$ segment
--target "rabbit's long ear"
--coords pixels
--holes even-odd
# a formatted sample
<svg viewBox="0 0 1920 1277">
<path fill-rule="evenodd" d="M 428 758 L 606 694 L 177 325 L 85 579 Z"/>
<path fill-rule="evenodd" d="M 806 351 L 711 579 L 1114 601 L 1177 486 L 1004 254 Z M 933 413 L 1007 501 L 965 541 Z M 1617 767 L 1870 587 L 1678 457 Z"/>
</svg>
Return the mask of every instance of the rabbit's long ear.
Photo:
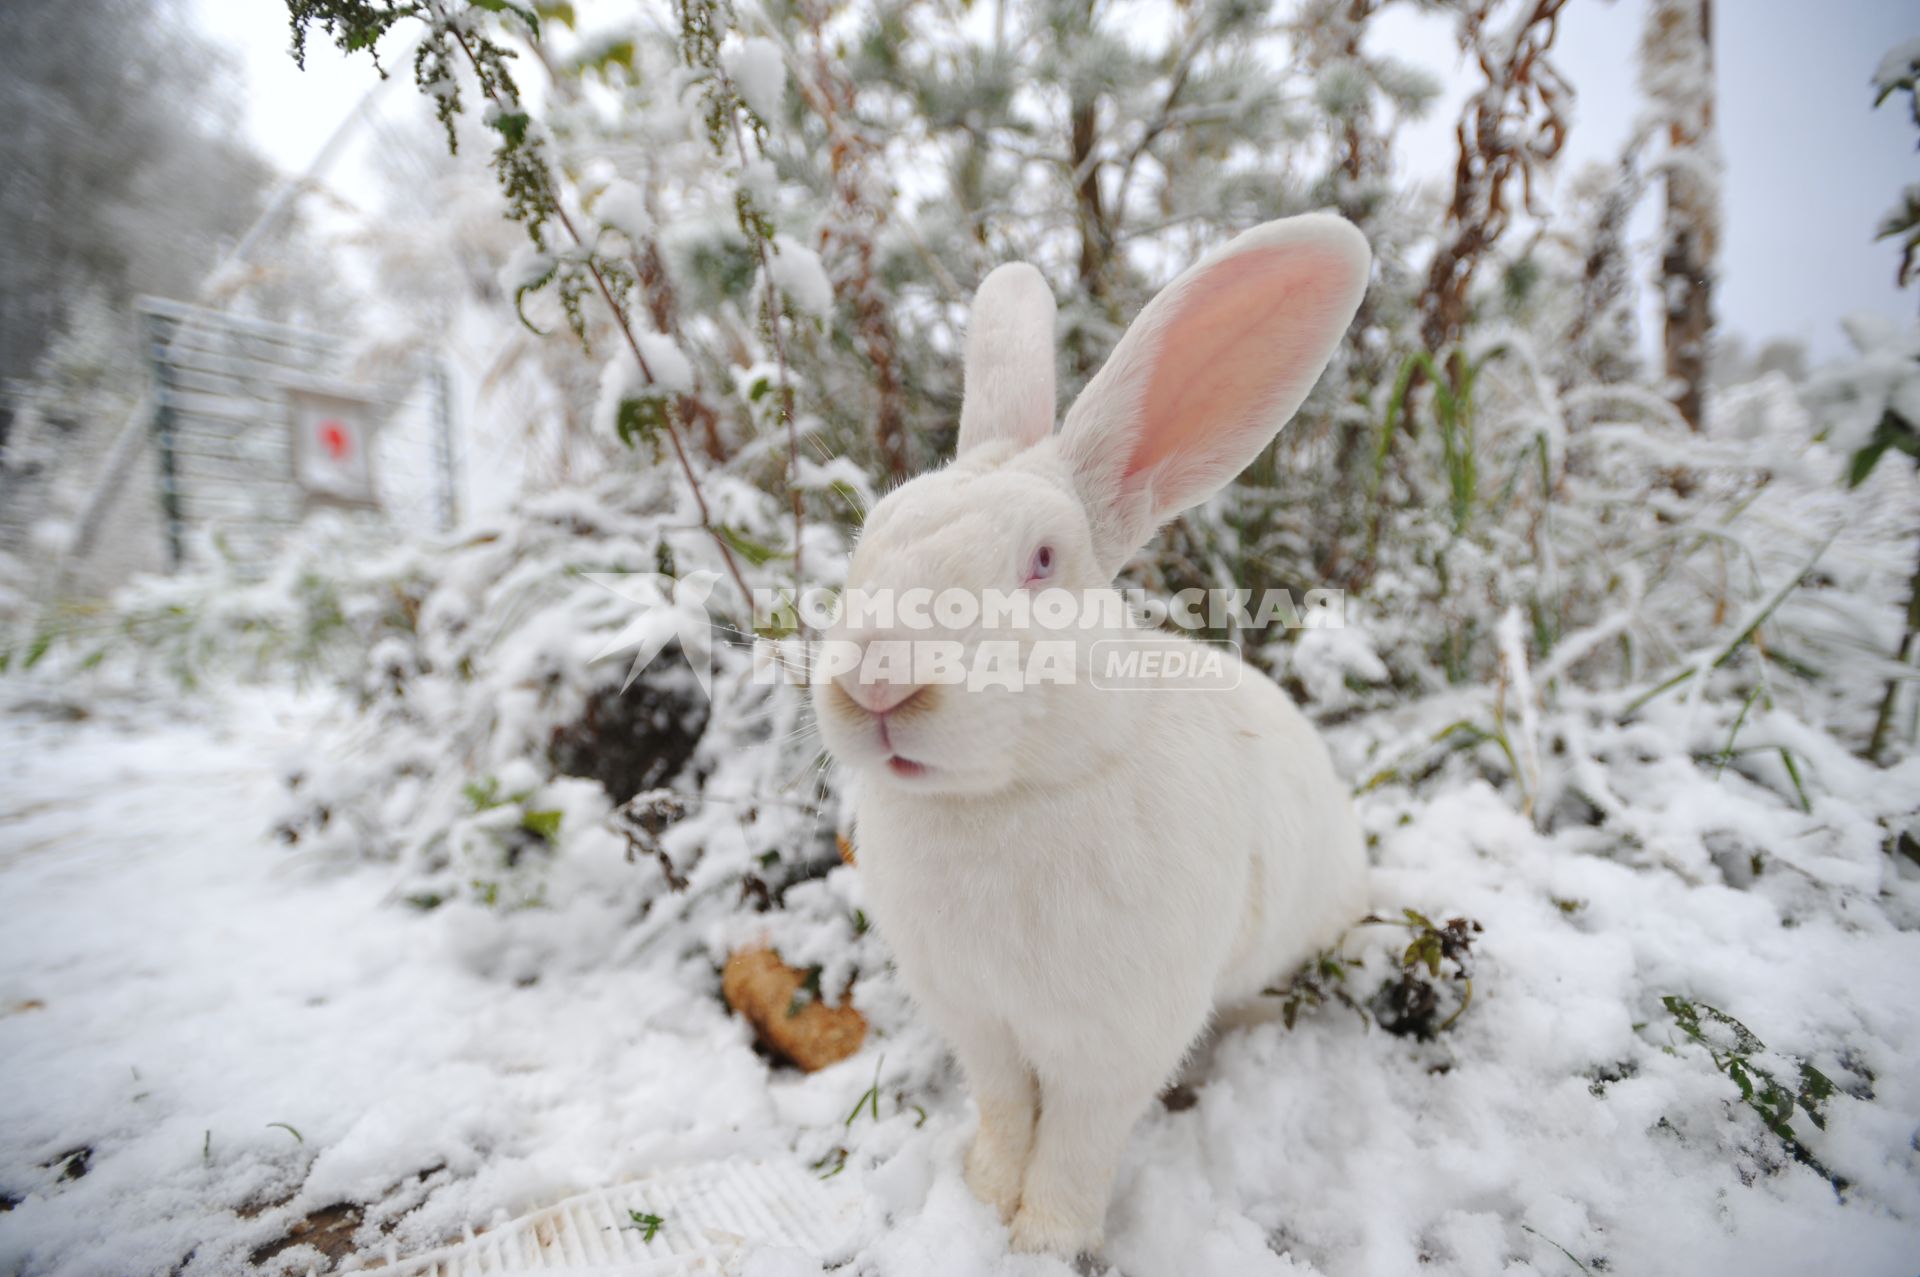
<svg viewBox="0 0 1920 1277">
<path fill-rule="evenodd" d="M 1273 221 L 1245 232 L 1176 278 L 1146 306 L 1068 413 L 1060 442 L 1089 511 L 1101 566 L 1115 572 L 1170 516 L 1207 498 L 1234 478 L 1284 426 L 1316 383 L 1357 309 L 1368 279 L 1371 255 L 1364 237 L 1350 223 L 1329 213 Z"/>
<path fill-rule="evenodd" d="M 961 454 L 990 441 L 1011 441 L 1025 449 L 1052 433 L 1056 409 L 1054 342 L 1055 301 L 1040 271 L 1025 263 L 1010 263 L 997 267 L 982 282 L 973 300 L 966 337 L 963 402 L 956 450 Z"/>
</svg>

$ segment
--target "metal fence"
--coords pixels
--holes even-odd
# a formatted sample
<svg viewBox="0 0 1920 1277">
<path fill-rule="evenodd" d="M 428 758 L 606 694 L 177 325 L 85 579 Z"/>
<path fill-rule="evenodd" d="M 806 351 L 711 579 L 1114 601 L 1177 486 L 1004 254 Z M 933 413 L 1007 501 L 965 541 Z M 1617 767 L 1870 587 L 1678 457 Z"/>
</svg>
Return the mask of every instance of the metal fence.
<svg viewBox="0 0 1920 1277">
<path fill-rule="evenodd" d="M 405 532 L 449 528 L 457 518 L 457 480 L 447 375 L 438 357 L 412 355 L 385 363 L 349 360 L 344 341 L 325 334 L 161 299 L 145 298 L 137 304 L 153 383 L 148 405 L 167 561 L 177 569 L 211 543 L 240 566 L 266 563 L 313 506 L 325 500 L 297 481 L 290 393 L 302 391 L 348 394 L 375 407 L 381 422 L 372 439 L 373 504 L 381 518 Z"/>
</svg>

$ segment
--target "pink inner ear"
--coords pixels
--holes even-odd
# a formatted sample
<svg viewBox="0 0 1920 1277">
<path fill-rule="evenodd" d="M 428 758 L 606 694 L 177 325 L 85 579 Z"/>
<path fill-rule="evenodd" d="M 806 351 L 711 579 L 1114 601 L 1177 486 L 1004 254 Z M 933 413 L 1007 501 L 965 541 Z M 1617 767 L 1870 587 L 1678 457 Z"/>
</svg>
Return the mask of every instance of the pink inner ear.
<svg viewBox="0 0 1920 1277">
<path fill-rule="evenodd" d="M 1286 245 L 1236 253 L 1191 282 L 1162 332 L 1153 370 L 1143 398 L 1140 430 L 1125 472 L 1130 479 L 1179 453 L 1185 464 L 1205 472 L 1229 463 L 1236 474 L 1281 423 L 1273 419 L 1280 401 L 1305 395 L 1300 382 L 1317 378 L 1325 358 L 1327 325 L 1348 284 L 1349 266 L 1340 256 L 1300 245 Z M 1249 450 L 1248 434 L 1264 436 Z"/>
</svg>

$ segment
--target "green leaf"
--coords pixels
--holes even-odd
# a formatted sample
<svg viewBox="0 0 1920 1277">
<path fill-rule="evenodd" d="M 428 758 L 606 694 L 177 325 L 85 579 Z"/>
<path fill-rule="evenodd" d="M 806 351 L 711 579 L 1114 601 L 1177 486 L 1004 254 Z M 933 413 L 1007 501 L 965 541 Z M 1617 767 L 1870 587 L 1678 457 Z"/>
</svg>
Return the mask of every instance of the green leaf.
<svg viewBox="0 0 1920 1277">
<path fill-rule="evenodd" d="M 514 292 L 513 301 L 516 316 L 527 329 L 538 336 L 548 336 L 547 332 L 533 323 L 524 313 L 524 300 L 528 295 L 538 292 L 555 279 L 559 270 L 559 263 L 557 259 L 550 259 L 549 264 L 542 274 L 517 286 Z"/>
<path fill-rule="evenodd" d="M 508 146 L 517 147 L 524 143 L 531 120 L 530 114 L 523 111 L 509 111 L 503 110 L 492 113 L 486 121 L 489 126 L 501 134 Z"/>
<path fill-rule="evenodd" d="M 1858 487 L 1869 477 L 1881 457 L 1889 447 L 1892 441 L 1877 433 L 1874 439 L 1853 454 L 1849 464 L 1847 483 L 1849 488 Z"/>
<path fill-rule="evenodd" d="M 556 838 L 563 818 L 563 812 L 555 809 L 533 810 L 524 812 L 521 823 L 522 827 L 550 842 Z"/>
<path fill-rule="evenodd" d="M 54 637 L 51 631 L 40 633 L 28 646 L 21 665 L 22 670 L 30 670 L 41 660 L 50 648 Z"/>
<path fill-rule="evenodd" d="M 644 1213 L 630 1209 L 628 1213 L 631 1221 L 630 1227 L 643 1232 L 643 1242 L 651 1242 L 665 1222 L 664 1218 L 655 1213 Z"/>
<path fill-rule="evenodd" d="M 859 1117 L 862 1112 L 869 1110 L 874 1120 L 879 1121 L 878 1101 L 880 1072 L 884 1064 L 884 1055 L 876 1063 L 873 1083 L 862 1095 L 845 1121 L 844 1125 L 850 1127 Z"/>
<path fill-rule="evenodd" d="M 1570 1251 L 1559 1243 L 1525 1223 L 1521 1223 L 1522 1230 L 1544 1241 L 1558 1250 L 1584 1274 L 1591 1277 L 1591 1270 Z"/>
<path fill-rule="evenodd" d="M 1891 410 L 1884 413 L 1869 441 L 1850 458 L 1847 481 L 1849 487 L 1857 487 L 1869 476 L 1882 455 L 1890 449 L 1896 449 L 1911 457 L 1920 458 L 1920 423 L 1911 423 Z"/>
<path fill-rule="evenodd" d="M 1661 1000 L 1663 1007 L 1672 1015 L 1683 1032 L 1690 1038 L 1696 1041 L 1703 1041 L 1697 1008 L 1687 999 L 1674 995 L 1664 995 Z"/>
<path fill-rule="evenodd" d="M 1732 725 L 1726 745 L 1721 750 L 1715 772 L 1716 780 L 1723 771 L 1727 763 L 1735 756 L 1734 748 L 1737 737 L 1753 705 L 1766 690 L 1765 682 L 1757 682 L 1744 702 Z M 1769 709 L 1772 702 L 1769 697 Z"/>
<path fill-rule="evenodd" d="M 475 8 L 496 13 L 510 13 L 528 24 L 535 36 L 539 36 L 540 14 L 534 9 L 510 0 L 469 0 Z"/>
<path fill-rule="evenodd" d="M 667 398 L 658 394 L 622 399 L 616 414 L 616 432 L 622 444 L 632 449 L 644 442 L 657 453 L 661 438 L 667 431 L 670 423 Z"/>
<path fill-rule="evenodd" d="M 729 525 L 721 524 L 718 530 L 729 546 L 756 567 L 761 566 L 775 559 L 789 557 L 788 553 L 748 538 L 745 534 Z"/>
<path fill-rule="evenodd" d="M 638 51 L 636 43 L 630 39 L 615 39 L 591 46 L 576 56 L 574 65 L 582 71 L 596 72 L 604 78 L 610 67 L 621 66 L 631 73 L 635 68 L 635 61 Z"/>
<path fill-rule="evenodd" d="M 1735 1083 L 1745 1101 L 1751 1103 L 1754 1096 L 1754 1089 L 1751 1078 L 1739 1057 L 1730 1057 L 1726 1063 L 1725 1072 Z"/>
<path fill-rule="evenodd" d="M 752 627 L 756 637 L 777 641 L 792 637 L 800 632 L 790 610 L 784 610 L 767 620 Z"/>
<path fill-rule="evenodd" d="M 1778 751 L 1784 767 L 1791 781 L 1803 811 L 1811 815 L 1811 802 L 1793 754 L 1783 745 Z"/>
<path fill-rule="evenodd" d="M 1797 1099 L 1800 1106 L 1818 1129 L 1825 1129 L 1826 1121 L 1822 1105 L 1837 1092 L 1834 1083 L 1810 1063 L 1801 1062 L 1801 1083 Z"/>
<path fill-rule="evenodd" d="M 485 777 L 478 780 L 466 782 L 462 787 L 462 792 L 472 809 L 476 812 L 483 811 L 500 804 L 498 780 L 492 777 Z"/>
</svg>

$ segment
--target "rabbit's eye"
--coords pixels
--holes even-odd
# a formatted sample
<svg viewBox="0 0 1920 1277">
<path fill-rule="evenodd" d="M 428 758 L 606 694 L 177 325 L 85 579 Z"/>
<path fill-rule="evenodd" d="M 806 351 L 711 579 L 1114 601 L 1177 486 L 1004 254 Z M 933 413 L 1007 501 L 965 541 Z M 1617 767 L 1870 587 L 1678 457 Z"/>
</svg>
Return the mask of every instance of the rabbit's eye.
<svg viewBox="0 0 1920 1277">
<path fill-rule="evenodd" d="M 1027 581 L 1031 582 L 1047 578 L 1052 574 L 1055 554 L 1051 546 L 1043 544 L 1034 551 L 1027 573 Z"/>
</svg>

